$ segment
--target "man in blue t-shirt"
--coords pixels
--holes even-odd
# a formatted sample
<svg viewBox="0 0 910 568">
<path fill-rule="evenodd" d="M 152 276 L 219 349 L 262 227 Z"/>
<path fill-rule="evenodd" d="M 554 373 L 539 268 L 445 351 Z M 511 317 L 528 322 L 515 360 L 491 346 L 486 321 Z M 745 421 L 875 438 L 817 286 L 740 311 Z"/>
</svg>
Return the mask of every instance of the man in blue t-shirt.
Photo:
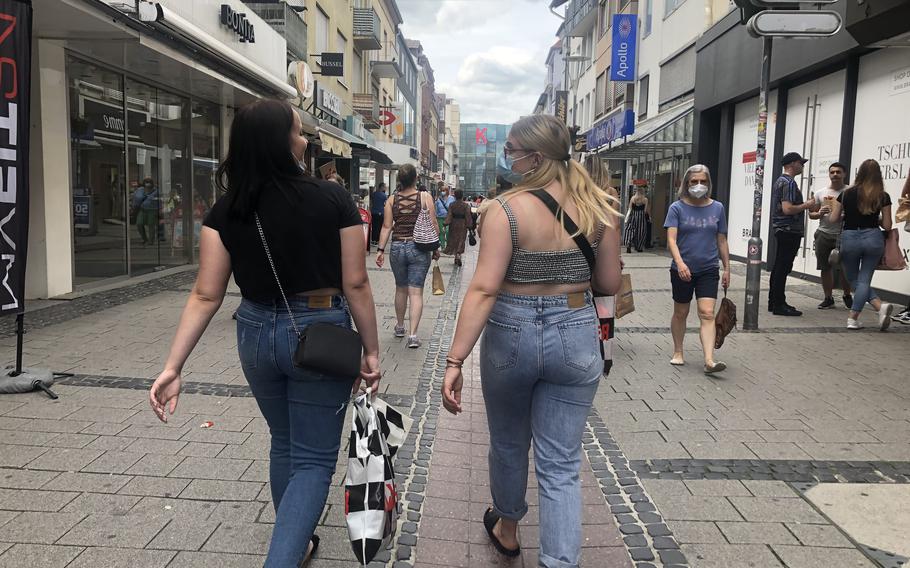
<svg viewBox="0 0 910 568">
<path fill-rule="evenodd" d="M 447 241 L 448 227 L 445 223 L 450 205 L 455 201 L 454 197 L 448 194 L 448 188 L 442 188 L 439 192 L 435 201 L 435 207 L 439 230 L 440 247 L 444 249 Z"/>
<path fill-rule="evenodd" d="M 775 182 L 772 189 L 771 204 L 772 226 L 776 243 L 776 252 L 771 272 L 768 310 L 775 315 L 788 316 L 801 316 L 803 313 L 786 303 L 785 287 L 787 278 L 791 271 L 804 233 L 805 211 L 812 208 L 815 204 L 814 198 L 804 202 L 803 197 L 795 177 L 803 173 L 806 160 L 798 152 L 791 152 L 784 155 L 782 159 L 783 173 Z"/>
</svg>

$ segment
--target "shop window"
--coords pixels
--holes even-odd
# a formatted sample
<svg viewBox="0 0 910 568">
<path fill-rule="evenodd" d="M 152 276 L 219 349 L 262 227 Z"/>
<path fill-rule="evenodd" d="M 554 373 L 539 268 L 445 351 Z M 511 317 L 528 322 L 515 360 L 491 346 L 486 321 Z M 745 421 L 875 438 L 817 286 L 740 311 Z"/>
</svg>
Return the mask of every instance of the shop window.
<svg viewBox="0 0 910 568">
<path fill-rule="evenodd" d="M 649 95 L 649 82 L 650 76 L 646 75 L 639 80 L 639 104 L 638 111 L 639 119 L 642 120 L 646 118 L 648 113 Z"/>
</svg>

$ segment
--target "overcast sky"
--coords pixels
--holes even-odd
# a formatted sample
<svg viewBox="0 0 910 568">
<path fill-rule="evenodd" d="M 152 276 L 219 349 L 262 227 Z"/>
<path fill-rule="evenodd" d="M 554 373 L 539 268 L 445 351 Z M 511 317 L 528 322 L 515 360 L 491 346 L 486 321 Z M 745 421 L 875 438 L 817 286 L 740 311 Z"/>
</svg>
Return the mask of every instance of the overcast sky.
<svg viewBox="0 0 910 568">
<path fill-rule="evenodd" d="M 461 122 L 512 123 L 522 115 L 530 114 L 544 86 L 546 75 L 545 59 L 549 49 L 556 41 L 556 33 L 561 20 L 548 11 L 549 0 L 396 0 L 405 22 L 401 28 L 406 38 L 420 40 L 434 72 L 437 92 L 443 92 L 457 100 L 461 109 Z"/>
</svg>

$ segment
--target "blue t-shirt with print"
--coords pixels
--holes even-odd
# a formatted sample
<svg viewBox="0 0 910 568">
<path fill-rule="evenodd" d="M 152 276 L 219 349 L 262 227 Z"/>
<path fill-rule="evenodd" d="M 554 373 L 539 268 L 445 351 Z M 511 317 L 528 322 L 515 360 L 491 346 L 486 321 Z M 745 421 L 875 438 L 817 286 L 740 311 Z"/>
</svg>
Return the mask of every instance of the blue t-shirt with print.
<svg viewBox="0 0 910 568">
<path fill-rule="evenodd" d="M 718 233 L 727 234 L 728 230 L 724 206 L 720 202 L 714 201 L 707 205 L 701 207 L 690 205 L 681 200 L 671 203 L 664 225 L 665 228 L 677 227 L 677 245 L 681 256 L 692 274 L 709 270 L 718 270 L 719 252 L 717 244 Z M 670 267 L 677 271 L 677 266 L 674 260 Z"/>
</svg>

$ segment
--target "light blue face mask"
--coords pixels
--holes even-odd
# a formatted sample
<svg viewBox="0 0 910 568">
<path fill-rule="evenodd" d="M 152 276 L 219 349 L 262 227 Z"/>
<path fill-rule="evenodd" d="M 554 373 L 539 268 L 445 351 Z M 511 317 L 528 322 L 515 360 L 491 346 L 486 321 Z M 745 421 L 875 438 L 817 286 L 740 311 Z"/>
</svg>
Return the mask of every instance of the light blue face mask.
<svg viewBox="0 0 910 568">
<path fill-rule="evenodd" d="M 513 171 L 512 166 L 516 160 L 502 153 L 499 156 L 497 163 L 497 175 L 501 177 L 510 183 L 514 184 L 518 184 L 522 182 L 525 174 L 521 174 Z M 527 155 L 517 159 L 520 160 L 530 156 L 531 154 Z"/>
</svg>

